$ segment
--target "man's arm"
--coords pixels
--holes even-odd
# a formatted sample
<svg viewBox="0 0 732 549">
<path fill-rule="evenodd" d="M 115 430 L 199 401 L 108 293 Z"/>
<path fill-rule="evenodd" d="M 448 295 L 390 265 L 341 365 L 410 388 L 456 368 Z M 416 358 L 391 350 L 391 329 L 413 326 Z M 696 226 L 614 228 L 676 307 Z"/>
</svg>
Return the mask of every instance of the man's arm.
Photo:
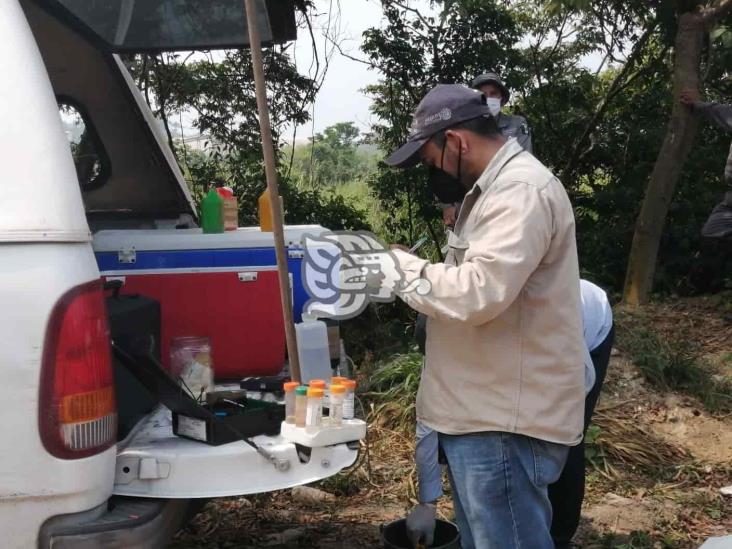
<svg viewBox="0 0 732 549">
<path fill-rule="evenodd" d="M 419 503 L 433 503 L 443 495 L 441 469 L 438 459 L 438 450 L 439 444 L 437 432 L 417 421 L 415 458 L 418 480 L 418 497 Z"/>
<path fill-rule="evenodd" d="M 438 457 L 439 440 L 437 432 L 417 421 L 415 457 L 418 477 L 418 494 L 419 504 L 409 514 L 406 521 L 407 534 L 413 545 L 422 544 L 426 546 L 431 546 L 434 540 L 434 534 L 436 522 L 436 506 L 435 502 L 442 494 L 441 472 Z"/>
<path fill-rule="evenodd" d="M 683 104 L 691 108 L 696 113 L 700 114 L 710 123 L 727 131 L 732 131 L 732 105 L 700 102 L 698 90 L 694 89 L 682 90 L 679 97 L 679 101 Z"/>
<path fill-rule="evenodd" d="M 477 226 L 471 233 L 465 262 L 458 266 L 441 263 L 431 264 L 425 260 L 397 250 L 394 254 L 408 284 L 421 277 L 429 281 L 432 289 L 424 295 L 414 292 L 398 294 L 408 305 L 427 316 L 455 320 L 478 326 L 493 319 L 507 309 L 516 298 L 545 255 L 551 242 L 553 227 L 553 214 L 544 190 L 526 183 L 518 182 L 503 185 L 491 192 L 490 199 L 482 202 L 479 210 L 470 214 L 475 217 Z"/>
<path fill-rule="evenodd" d="M 732 105 L 713 103 L 696 102 L 692 104 L 694 112 L 701 114 L 708 122 L 718 127 L 727 131 L 732 132 Z"/>
</svg>

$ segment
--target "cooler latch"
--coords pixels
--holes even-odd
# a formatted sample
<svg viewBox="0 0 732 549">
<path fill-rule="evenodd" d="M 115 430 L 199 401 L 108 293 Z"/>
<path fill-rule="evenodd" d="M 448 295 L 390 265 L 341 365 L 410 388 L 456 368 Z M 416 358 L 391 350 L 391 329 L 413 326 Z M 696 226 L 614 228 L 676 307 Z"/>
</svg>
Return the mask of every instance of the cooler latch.
<svg viewBox="0 0 732 549">
<path fill-rule="evenodd" d="M 257 280 L 257 272 L 249 271 L 245 272 L 239 272 L 238 275 L 240 282 L 252 282 Z"/>
<path fill-rule="evenodd" d="M 132 264 L 136 263 L 136 250 L 133 248 L 121 248 L 118 253 L 118 262 L 125 264 Z"/>
</svg>

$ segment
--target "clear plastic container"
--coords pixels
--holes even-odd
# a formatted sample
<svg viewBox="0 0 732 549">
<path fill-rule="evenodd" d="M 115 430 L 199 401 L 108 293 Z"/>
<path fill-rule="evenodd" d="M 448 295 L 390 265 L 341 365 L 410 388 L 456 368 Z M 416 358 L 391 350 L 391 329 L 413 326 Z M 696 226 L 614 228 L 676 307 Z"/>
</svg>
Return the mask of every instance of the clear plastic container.
<svg viewBox="0 0 732 549">
<path fill-rule="evenodd" d="M 330 396 L 329 421 L 330 426 L 339 426 L 342 424 L 343 414 L 343 407 L 346 390 L 346 386 L 339 384 L 334 384 L 330 386 Z"/>
<path fill-rule="evenodd" d="M 295 426 L 304 428 L 306 426 L 307 404 L 308 399 L 307 394 L 308 388 L 304 386 L 298 386 L 295 391 Z"/>
<path fill-rule="evenodd" d="M 326 324 L 312 315 L 303 312 L 303 321 L 295 325 L 299 361 L 300 365 L 301 380 L 304 384 L 314 379 L 330 379 L 332 372 L 330 361 L 330 355 Z"/>
<path fill-rule="evenodd" d="M 311 387 L 307 392 L 307 403 L 306 426 L 306 431 L 309 433 L 314 433 L 321 429 L 322 423 L 322 404 L 324 389 Z"/>
<path fill-rule="evenodd" d="M 285 394 L 285 423 L 295 424 L 296 402 L 296 396 L 295 391 L 300 384 L 296 382 L 286 382 L 283 387 Z"/>
<path fill-rule="evenodd" d="M 345 392 L 343 404 L 343 419 L 353 419 L 355 415 L 355 399 L 356 381 L 352 380 L 346 380 L 342 383 L 345 388 Z"/>
<path fill-rule="evenodd" d="M 208 337 L 183 336 L 172 338 L 170 344 L 170 356 L 171 372 L 173 376 L 180 380 L 182 386 L 191 393 L 192 397 L 203 401 L 207 392 L 214 389 L 214 375 L 212 362 L 210 341 Z"/>
</svg>

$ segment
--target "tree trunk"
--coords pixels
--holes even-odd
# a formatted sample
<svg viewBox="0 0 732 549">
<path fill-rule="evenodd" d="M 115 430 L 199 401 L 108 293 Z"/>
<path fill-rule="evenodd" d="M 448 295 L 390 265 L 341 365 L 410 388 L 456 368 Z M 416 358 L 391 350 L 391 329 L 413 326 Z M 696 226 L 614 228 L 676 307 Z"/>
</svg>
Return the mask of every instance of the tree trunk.
<svg viewBox="0 0 732 549">
<path fill-rule="evenodd" d="M 675 55 L 673 81 L 673 107 L 665 138 L 650 177 L 636 226 L 629 257 L 623 299 L 630 308 L 647 303 L 652 289 L 658 251 L 665 221 L 678 179 L 685 160 L 690 151 L 698 126 L 698 120 L 692 114 L 689 108 L 681 104 L 678 99 L 681 91 L 685 89 L 699 89 L 699 71 L 706 28 L 703 18 L 698 13 L 685 13 L 680 16 L 675 43 Z"/>
</svg>

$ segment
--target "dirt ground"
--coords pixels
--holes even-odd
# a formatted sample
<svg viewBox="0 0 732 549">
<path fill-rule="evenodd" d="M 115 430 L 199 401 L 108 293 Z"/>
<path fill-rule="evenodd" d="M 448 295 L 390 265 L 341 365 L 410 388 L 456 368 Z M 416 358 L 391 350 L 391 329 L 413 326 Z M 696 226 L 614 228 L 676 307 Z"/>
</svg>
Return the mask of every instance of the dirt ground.
<svg viewBox="0 0 732 549">
<path fill-rule="evenodd" d="M 707 537 L 732 534 L 732 496 L 721 495 L 720 488 L 732 485 L 732 416 L 712 416 L 692 397 L 652 390 L 626 356 L 614 352 L 598 410 L 598 424 L 611 453 L 594 468 L 590 468 L 582 523 L 576 541 L 587 549 L 697 548 Z M 328 549 L 380 547 L 379 525 L 404 516 L 415 502 L 414 469 L 412 459 L 413 442 L 409 436 L 372 423 L 368 438 L 355 467 L 315 487 L 336 496 L 333 501 L 313 504 L 305 502 L 291 490 L 248 498 L 231 498 L 213 501 L 172 541 L 171 548 L 283 548 L 298 547 Z M 718 375 L 732 376 L 732 323 L 719 303 L 697 300 L 681 305 L 655 307 L 652 315 L 660 330 L 697 331 L 708 355 L 717 358 Z M 448 496 L 438 509 L 443 518 L 453 517 Z M 609 440 L 616 427 L 622 429 L 615 440 Z M 632 455 L 641 455 L 645 458 L 634 462 Z"/>
</svg>

